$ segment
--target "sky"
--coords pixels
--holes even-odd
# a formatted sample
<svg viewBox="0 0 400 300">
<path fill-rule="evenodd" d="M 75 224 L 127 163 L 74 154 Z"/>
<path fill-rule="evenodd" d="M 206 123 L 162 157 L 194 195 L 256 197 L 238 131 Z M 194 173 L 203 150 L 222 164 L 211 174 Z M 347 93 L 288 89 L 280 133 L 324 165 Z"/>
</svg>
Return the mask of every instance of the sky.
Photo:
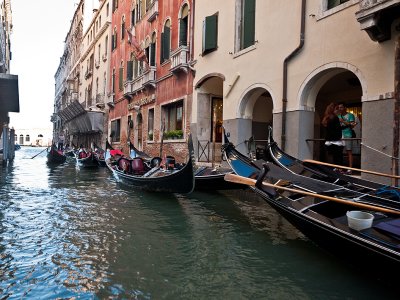
<svg viewBox="0 0 400 300">
<path fill-rule="evenodd" d="M 17 129 L 42 128 L 53 128 L 50 120 L 53 110 L 55 91 L 55 81 L 54 77 L 64 50 L 64 41 L 70 28 L 71 23 L 78 0 L 11 0 L 13 30 L 11 37 L 11 43 L 12 59 L 10 63 L 10 73 L 18 76 L 20 113 L 10 113 L 10 127 Z"/>
</svg>

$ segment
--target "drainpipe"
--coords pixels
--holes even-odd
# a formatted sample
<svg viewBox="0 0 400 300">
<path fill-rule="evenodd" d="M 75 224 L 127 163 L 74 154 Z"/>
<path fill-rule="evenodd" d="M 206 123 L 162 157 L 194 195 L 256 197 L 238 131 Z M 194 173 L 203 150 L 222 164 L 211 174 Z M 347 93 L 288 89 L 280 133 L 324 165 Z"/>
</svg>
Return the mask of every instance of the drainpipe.
<svg viewBox="0 0 400 300">
<path fill-rule="evenodd" d="M 286 141 L 286 122 L 287 100 L 287 70 L 289 61 L 298 54 L 304 45 L 305 35 L 305 24 L 306 4 L 306 0 L 302 0 L 301 9 L 301 20 L 300 37 L 300 41 L 298 46 L 284 59 L 283 68 L 283 81 L 282 104 L 282 125 L 281 144 L 281 148 L 284 152 Z"/>
<path fill-rule="evenodd" d="M 400 111 L 400 35 L 395 43 L 395 51 L 394 82 L 394 111 L 393 134 L 393 143 L 392 174 L 398 176 L 399 174 L 399 160 L 398 162 L 399 154 L 399 150 L 400 128 L 400 115 L 399 117 Z M 394 185 L 397 186 L 398 184 L 398 179 L 394 179 Z"/>
</svg>

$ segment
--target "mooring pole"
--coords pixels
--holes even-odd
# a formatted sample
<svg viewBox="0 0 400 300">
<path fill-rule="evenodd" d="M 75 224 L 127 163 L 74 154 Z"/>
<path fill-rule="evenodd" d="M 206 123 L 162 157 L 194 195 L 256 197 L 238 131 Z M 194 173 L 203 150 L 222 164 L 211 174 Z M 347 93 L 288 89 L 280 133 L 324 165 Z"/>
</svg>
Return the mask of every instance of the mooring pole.
<svg viewBox="0 0 400 300">
<path fill-rule="evenodd" d="M 394 59 L 395 57 L 394 76 L 394 111 L 393 132 L 393 144 L 392 173 L 397 176 L 399 173 L 399 152 L 400 130 L 400 35 L 395 43 L 395 54 Z M 394 185 L 398 186 L 399 179 L 394 179 Z"/>
</svg>

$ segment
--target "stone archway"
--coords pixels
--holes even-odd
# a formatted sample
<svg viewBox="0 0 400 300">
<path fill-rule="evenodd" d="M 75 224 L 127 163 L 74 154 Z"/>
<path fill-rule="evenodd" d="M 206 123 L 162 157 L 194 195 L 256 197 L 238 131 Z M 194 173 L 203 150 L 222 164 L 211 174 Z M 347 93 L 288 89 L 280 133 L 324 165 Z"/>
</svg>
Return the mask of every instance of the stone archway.
<svg viewBox="0 0 400 300">
<path fill-rule="evenodd" d="M 311 158 L 319 160 L 326 160 L 324 148 L 322 139 L 324 138 L 324 130 L 321 124 L 321 120 L 327 105 L 332 102 L 344 102 L 350 109 L 360 120 L 359 124 L 355 129 L 359 138 L 361 137 L 362 103 L 362 98 L 366 96 L 366 82 L 360 71 L 355 67 L 346 63 L 332 63 L 323 66 L 313 71 L 302 84 L 298 98 L 299 110 L 308 121 L 303 122 L 299 127 L 303 127 L 299 134 L 299 158 Z M 353 143 L 353 151 L 357 156 L 355 163 L 359 168 L 360 162 L 360 141 Z"/>
<path fill-rule="evenodd" d="M 224 102 L 223 95 L 223 87 L 224 75 L 217 73 L 211 73 L 201 78 L 195 86 L 195 90 L 197 99 L 195 112 L 193 118 L 195 122 L 191 124 L 195 151 L 198 162 L 216 163 L 220 163 L 221 161 L 222 130 L 223 116 L 223 106 Z"/>
<path fill-rule="evenodd" d="M 273 98 L 267 87 L 264 85 L 257 84 L 252 86 L 246 90 L 242 97 L 239 107 L 238 114 L 238 119 L 241 119 L 240 131 L 238 135 L 240 140 L 245 144 L 247 149 L 242 152 L 257 158 L 264 158 L 264 151 L 268 135 L 268 126 L 273 126 Z"/>
</svg>

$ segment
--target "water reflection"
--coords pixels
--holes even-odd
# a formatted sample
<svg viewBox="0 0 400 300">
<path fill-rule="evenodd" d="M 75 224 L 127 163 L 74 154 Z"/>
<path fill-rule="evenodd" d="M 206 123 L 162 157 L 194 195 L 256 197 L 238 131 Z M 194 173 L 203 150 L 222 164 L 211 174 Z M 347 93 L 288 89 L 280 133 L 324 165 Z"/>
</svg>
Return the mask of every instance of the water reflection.
<svg viewBox="0 0 400 300">
<path fill-rule="evenodd" d="M 16 153 L 16 161 L 1 170 L 0 202 L 0 298 L 9 299 L 31 298 L 40 299 L 68 298 L 91 299 L 211 299 L 286 299 L 391 298 L 396 296 L 392 289 L 361 274 L 312 244 L 257 196 L 249 191 L 241 191 L 214 193 L 195 193 L 188 195 L 155 194 L 132 190 L 122 183 L 117 183 L 106 168 L 92 169 L 77 169 L 73 159 L 57 166 L 46 165 L 45 153 L 31 159 L 40 149 L 24 148 Z"/>
</svg>

